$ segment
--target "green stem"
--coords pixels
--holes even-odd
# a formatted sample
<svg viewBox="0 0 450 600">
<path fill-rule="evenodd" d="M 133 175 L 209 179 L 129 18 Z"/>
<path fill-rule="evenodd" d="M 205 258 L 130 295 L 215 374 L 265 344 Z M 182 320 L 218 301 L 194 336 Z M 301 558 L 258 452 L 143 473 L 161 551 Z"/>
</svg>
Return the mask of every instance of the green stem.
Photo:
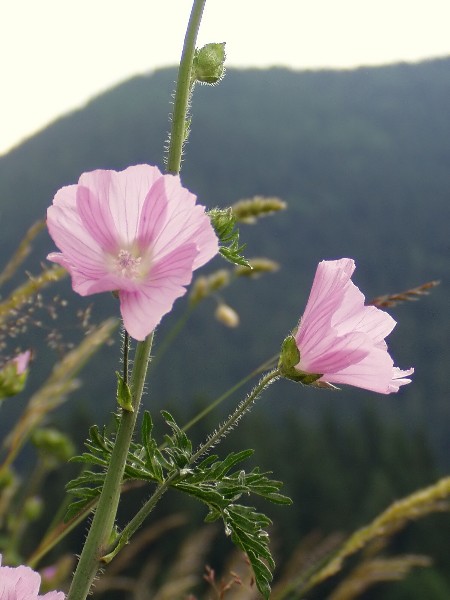
<svg viewBox="0 0 450 600">
<path fill-rule="evenodd" d="M 170 145 L 168 153 L 167 166 L 168 173 L 178 174 L 181 167 L 182 150 L 186 135 L 186 119 L 191 91 L 192 85 L 191 77 L 196 41 L 204 7 L 207 0 L 194 0 L 186 34 L 179 67 L 172 119 L 172 125 L 170 137 Z"/>
<path fill-rule="evenodd" d="M 94 516 L 68 595 L 66 600 L 85 600 L 99 568 L 101 559 L 107 548 L 113 528 L 120 496 L 121 484 L 127 456 L 134 429 L 143 390 L 153 338 L 153 332 L 142 342 L 138 343 L 135 354 L 133 371 L 131 377 L 132 400 L 134 411 L 123 411 L 114 447 L 108 468 L 104 484 Z"/>
<path fill-rule="evenodd" d="M 219 428 L 210 436 L 208 438 L 206 442 L 200 446 L 196 453 L 192 455 L 190 463 L 196 462 L 198 458 L 208 451 L 212 447 L 216 445 L 222 437 L 226 435 L 231 428 L 237 423 L 250 408 L 264 390 L 281 376 L 277 367 L 262 377 L 258 383 L 242 402 L 238 406 L 235 410 Z"/>
<path fill-rule="evenodd" d="M 178 477 L 180 473 L 176 472 L 171 475 L 162 483 L 158 485 L 155 491 L 134 517 L 129 522 L 125 528 L 120 533 L 120 535 L 108 549 L 108 553 L 113 552 L 123 541 L 127 542 L 138 529 L 147 517 L 152 511 L 161 498 L 170 487 L 172 481 Z"/>
<path fill-rule="evenodd" d="M 239 381 L 220 396 L 217 398 L 191 419 L 188 423 L 183 426 L 183 431 L 187 431 L 195 424 L 206 416 L 226 399 L 251 379 L 271 366 L 274 362 L 274 358 L 278 358 L 278 354 L 263 363 Z"/>
<path fill-rule="evenodd" d="M 195 463 L 198 459 L 202 455 L 219 442 L 220 438 L 226 435 L 229 430 L 237 423 L 250 408 L 260 395 L 269 385 L 281 376 L 277 368 L 266 374 L 222 425 L 215 431 L 190 459 L 189 464 Z M 135 531 L 136 531 L 151 512 L 161 497 L 169 488 L 173 480 L 179 476 L 179 472 L 175 472 L 161 484 L 159 484 L 155 491 L 149 499 L 135 516 L 122 531 L 119 537 L 107 551 L 112 551 L 123 542 L 128 541 Z"/>
</svg>

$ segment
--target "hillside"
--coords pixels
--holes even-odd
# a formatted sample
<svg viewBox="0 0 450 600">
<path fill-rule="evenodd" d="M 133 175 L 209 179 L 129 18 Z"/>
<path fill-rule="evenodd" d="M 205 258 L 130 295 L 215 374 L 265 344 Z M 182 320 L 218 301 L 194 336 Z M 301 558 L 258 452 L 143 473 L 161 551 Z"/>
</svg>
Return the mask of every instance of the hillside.
<svg viewBox="0 0 450 600">
<path fill-rule="evenodd" d="M 289 202 L 289 210 L 254 227 L 242 226 L 249 256 L 266 255 L 282 263 L 282 271 L 252 283 L 241 282 L 224 294 L 227 301 L 239 311 L 243 325 L 235 331 L 226 330 L 212 319 L 213 302 L 207 318 L 195 314 L 170 356 L 170 368 L 162 369 L 152 386 L 160 404 L 177 401 L 187 415 L 192 398 L 220 392 L 274 352 L 300 316 L 317 262 L 323 258 L 354 257 L 357 262 L 356 280 L 369 298 L 387 292 L 401 291 L 432 279 L 441 279 L 443 284 L 421 303 L 400 306 L 392 311 L 399 324 L 389 343 L 400 367 L 416 366 L 414 384 L 388 399 L 350 389 L 332 396 L 301 390 L 287 384 L 275 391 L 280 412 L 296 406 L 306 415 L 335 406 L 350 419 L 360 405 L 378 404 L 387 415 L 400 417 L 412 430 L 425 423 L 442 457 L 446 455 L 449 415 L 447 366 L 450 358 L 447 289 L 450 271 L 449 253 L 450 191 L 450 58 L 411 65 L 406 64 L 349 71 L 293 72 L 285 69 L 230 71 L 217 88 L 198 87 L 194 93 L 192 133 L 187 146 L 182 178 L 206 206 L 225 205 L 254 194 L 277 195 Z M 62 118 L 0 159 L 0 217 L 2 225 L 1 254 L 7 257 L 32 221 L 44 215 L 55 191 L 62 185 L 75 182 L 82 171 L 98 168 L 120 168 L 144 161 L 162 166 L 162 152 L 168 129 L 167 113 L 176 71 L 168 69 L 132 79 L 93 100 L 82 109 Z M 53 245 L 44 234 L 28 267 L 33 272 Z M 94 302 L 100 313 L 111 313 L 115 305 L 110 298 L 96 297 Z M 74 305 L 87 306 L 87 300 L 72 299 L 67 282 L 63 288 Z M 86 405 L 93 388 L 88 385 L 82 396 Z M 103 378 L 95 377 L 96 391 L 102 388 Z M 186 374 L 186 354 L 193 362 Z M 171 324 L 165 321 L 160 337 Z M 268 396 L 263 405 L 269 410 Z"/>
</svg>

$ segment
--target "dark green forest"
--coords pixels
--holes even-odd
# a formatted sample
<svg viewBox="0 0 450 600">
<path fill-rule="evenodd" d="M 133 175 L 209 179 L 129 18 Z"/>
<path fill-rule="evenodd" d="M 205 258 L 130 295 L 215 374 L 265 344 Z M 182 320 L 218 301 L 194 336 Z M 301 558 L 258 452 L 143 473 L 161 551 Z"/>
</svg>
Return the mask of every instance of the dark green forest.
<svg viewBox="0 0 450 600">
<path fill-rule="evenodd" d="M 347 71 L 229 70 L 218 87 L 197 87 L 193 96 L 191 133 L 185 149 L 182 179 L 206 207 L 223 206 L 254 195 L 277 196 L 289 203 L 287 211 L 240 228 L 247 256 L 265 256 L 281 263 L 280 271 L 252 281 L 242 278 L 223 291 L 223 299 L 240 314 L 241 325 L 231 330 L 214 320 L 215 300 L 207 299 L 151 374 L 147 402 L 157 409 L 168 407 L 181 423 L 277 351 L 284 337 L 296 324 L 304 307 L 318 261 L 352 256 L 358 264 L 354 280 L 369 299 L 383 294 L 403 291 L 434 279 L 442 282 L 430 295 L 389 310 L 399 324 L 387 341 L 398 366 L 416 368 L 412 384 L 388 397 L 346 387 L 339 392 L 312 390 L 284 382 L 270 389 L 228 444 L 256 448 L 256 462 L 286 482 L 286 490 L 295 500 L 293 509 L 274 510 L 273 517 L 286 546 L 280 553 L 283 560 L 301 536 L 313 530 L 347 532 L 364 524 L 397 498 L 430 483 L 449 470 L 450 408 L 448 378 L 450 326 L 448 316 L 448 284 L 450 272 L 450 59 Z M 81 172 L 98 168 L 120 169 L 143 161 L 163 167 L 163 151 L 169 127 L 167 115 L 177 72 L 169 68 L 127 81 L 59 120 L 0 159 L 0 189 L 1 257 L 8 257 L 33 221 L 43 217 L 58 187 L 76 182 Z M 444 600 L 450 596 L 448 547 L 449 519 L 444 515 L 408 529 L 397 543 L 401 549 L 431 554 L 436 566 L 390 587 L 375 588 L 363 598 Z M 92 417 L 103 423 L 114 408 L 115 384 L 114 371 L 119 361 L 119 339 L 116 344 L 104 348 L 81 375 L 84 385 L 56 415 L 81 443 Z M 58 323 L 68 337 L 80 335 L 73 322 L 77 310 L 92 305 L 95 319 L 117 312 L 113 297 L 74 298 L 66 280 L 58 286 L 58 293 L 68 299 L 68 307 L 60 311 Z M 35 346 L 35 364 L 40 376 L 50 368 L 56 354 L 43 343 L 43 330 L 30 330 L 27 335 Z M 53 246 L 46 233 L 41 235 L 25 268 L 35 274 Z M 187 307 L 185 297 L 156 332 L 161 341 Z M 221 416 L 241 397 L 235 395 L 220 407 Z M 226 266 L 217 258 L 208 271 Z M 39 376 L 31 372 L 30 390 Z M 8 428 L 8 417 L 0 426 L 2 434 Z M 215 426 L 217 414 L 207 424 Z M 208 429 L 204 422 L 198 436 Z"/>
</svg>

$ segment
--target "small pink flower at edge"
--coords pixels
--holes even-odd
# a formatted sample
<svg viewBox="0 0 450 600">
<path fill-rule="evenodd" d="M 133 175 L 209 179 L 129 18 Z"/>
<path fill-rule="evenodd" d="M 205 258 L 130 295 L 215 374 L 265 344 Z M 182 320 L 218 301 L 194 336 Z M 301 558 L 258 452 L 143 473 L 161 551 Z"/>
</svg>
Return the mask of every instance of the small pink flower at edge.
<svg viewBox="0 0 450 600">
<path fill-rule="evenodd" d="M 31 357 L 31 352 L 32 351 L 28 350 L 18 354 L 12 361 L 16 366 L 17 374 L 20 374 L 19 375 L 24 373 L 28 367 L 29 362 Z"/>
<path fill-rule="evenodd" d="M 297 372 L 316 376 L 317 382 L 347 384 L 385 394 L 397 392 L 401 386 L 411 382 L 407 377 L 414 372 L 413 368 L 404 371 L 394 366 L 384 339 L 397 324 L 389 314 L 373 306 L 364 306 L 365 297 L 351 279 L 356 265 L 352 259 L 344 258 L 336 261 L 323 261 L 319 263 L 306 307 L 294 336 L 295 342 L 300 355 L 300 361 L 294 366 Z"/>
<path fill-rule="evenodd" d="M 10 600 L 22 600 L 26 598 L 26 600 L 64 600 L 65 596 L 63 592 L 52 591 L 43 595 L 39 595 L 39 591 L 41 580 L 40 575 L 27 566 L 9 567 L 1 566 L 2 558 L 0 553 L 0 598 L 4 598 Z"/>
<path fill-rule="evenodd" d="M 196 197 L 181 185 L 179 176 L 161 174 L 157 167 L 137 164 L 122 171 L 99 170 L 81 174 L 78 184 L 61 188 L 56 194 L 52 205 L 47 212 L 47 223 L 50 235 L 61 252 L 49 254 L 48 259 L 65 267 L 71 273 L 73 290 L 84 296 L 105 291 L 118 292 L 121 312 L 125 328 L 134 339 L 143 340 L 159 323 L 162 317 L 170 311 L 175 300 L 186 293 L 186 287 L 191 281 L 193 271 L 207 262 L 218 252 L 218 240 L 203 206 L 195 205 Z"/>
</svg>

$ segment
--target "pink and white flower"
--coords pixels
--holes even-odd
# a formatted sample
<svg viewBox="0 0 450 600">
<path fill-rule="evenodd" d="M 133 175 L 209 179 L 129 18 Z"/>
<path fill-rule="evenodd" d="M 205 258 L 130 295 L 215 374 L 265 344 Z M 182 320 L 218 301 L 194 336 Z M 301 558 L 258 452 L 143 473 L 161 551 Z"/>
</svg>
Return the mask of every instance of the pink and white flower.
<svg viewBox="0 0 450 600">
<path fill-rule="evenodd" d="M 49 254 L 48 259 L 65 267 L 71 273 L 73 290 L 84 296 L 105 291 L 114 291 L 118 293 L 124 326 L 133 339 L 143 340 L 158 324 L 163 316 L 170 311 L 175 300 L 184 294 L 192 278 L 192 272 L 212 258 L 218 251 L 218 240 L 203 206 L 196 205 L 196 197 L 181 185 L 179 176 L 161 174 L 157 167 L 146 165 L 136 165 L 119 172 L 108 170 L 98 170 L 82 174 L 77 185 L 65 186 L 57 192 L 52 205 L 47 212 L 47 224 L 51 236 L 61 252 Z"/>
<path fill-rule="evenodd" d="M 299 373 L 320 375 L 316 382 L 347 384 L 385 394 L 397 392 L 401 386 L 411 382 L 407 377 L 414 372 L 413 368 L 404 371 L 394 366 L 384 338 L 392 331 L 396 323 L 389 314 L 373 306 L 364 306 L 365 297 L 350 279 L 356 266 L 352 259 L 345 258 L 334 261 L 322 261 L 318 266 L 308 301 L 294 338 L 301 358 L 294 368 Z"/>
<path fill-rule="evenodd" d="M 5 600 L 64 600 L 65 596 L 63 592 L 52 591 L 43 595 L 39 595 L 39 591 L 41 580 L 40 575 L 27 566 L 10 567 L 0 566 L 0 595 L 0 599 Z M 2 557 L 0 554 L 0 565 L 2 561 Z"/>
<path fill-rule="evenodd" d="M 15 363 L 17 374 L 20 375 L 25 373 L 28 367 L 30 360 L 31 356 L 31 352 L 32 351 L 28 350 L 18 354 L 11 362 Z"/>
</svg>

